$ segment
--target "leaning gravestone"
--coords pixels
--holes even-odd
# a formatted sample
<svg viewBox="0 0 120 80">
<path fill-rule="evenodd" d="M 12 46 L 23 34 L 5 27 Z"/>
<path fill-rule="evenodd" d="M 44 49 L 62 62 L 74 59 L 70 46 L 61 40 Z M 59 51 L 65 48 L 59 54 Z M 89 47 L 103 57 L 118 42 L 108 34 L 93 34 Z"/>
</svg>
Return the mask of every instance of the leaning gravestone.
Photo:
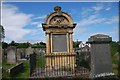
<svg viewBox="0 0 120 80">
<path fill-rule="evenodd" d="M 7 64 L 15 64 L 16 62 L 16 47 L 12 46 L 11 46 L 7 48 Z"/>
<path fill-rule="evenodd" d="M 92 44 L 91 45 L 91 49 L 90 47 L 91 53 L 91 71 L 90 78 L 94 78 L 98 77 L 105 76 L 113 75 L 112 70 L 112 63 L 111 59 L 110 48 L 109 44 L 112 40 L 112 38 L 107 35 L 99 34 L 91 36 L 88 40 L 88 43 Z"/>
</svg>

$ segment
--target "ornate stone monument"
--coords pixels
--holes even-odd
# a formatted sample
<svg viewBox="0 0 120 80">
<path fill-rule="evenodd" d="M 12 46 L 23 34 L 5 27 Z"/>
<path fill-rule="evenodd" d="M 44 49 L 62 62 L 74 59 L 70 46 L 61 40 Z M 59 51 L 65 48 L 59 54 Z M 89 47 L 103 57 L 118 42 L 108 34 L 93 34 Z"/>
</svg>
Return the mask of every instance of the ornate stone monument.
<svg viewBox="0 0 120 80">
<path fill-rule="evenodd" d="M 111 59 L 110 46 L 109 44 L 112 40 L 112 38 L 107 35 L 99 34 L 97 34 L 92 36 L 88 39 L 88 43 L 90 43 L 91 47 L 90 49 L 91 53 L 91 71 L 90 78 L 100 77 L 103 76 L 107 76 L 111 75 L 112 71 L 112 63 Z"/>
<path fill-rule="evenodd" d="M 54 9 L 55 12 L 53 12 L 47 16 L 45 23 L 42 24 L 43 29 L 46 33 L 46 39 L 47 37 L 46 42 L 46 66 L 49 66 L 51 69 L 55 67 L 56 66 L 60 67 L 59 68 L 63 66 L 71 65 L 71 68 L 74 68 L 75 62 L 74 57 L 75 57 L 73 49 L 73 41 L 72 37 L 73 29 L 74 29 L 76 25 L 73 21 L 71 17 L 68 13 L 64 12 L 61 11 L 61 7 L 57 6 Z M 69 57 L 69 61 L 68 59 Z"/>
</svg>

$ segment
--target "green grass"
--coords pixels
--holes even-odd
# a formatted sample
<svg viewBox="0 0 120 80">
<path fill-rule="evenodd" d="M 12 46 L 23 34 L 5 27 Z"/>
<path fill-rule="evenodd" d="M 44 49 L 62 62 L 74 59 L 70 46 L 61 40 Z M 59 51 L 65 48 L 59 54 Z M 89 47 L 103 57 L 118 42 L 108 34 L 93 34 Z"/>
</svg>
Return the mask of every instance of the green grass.
<svg viewBox="0 0 120 80">
<path fill-rule="evenodd" d="M 39 56 L 38 54 L 36 57 L 36 66 L 41 68 L 45 67 L 46 61 L 45 56 L 43 55 Z"/>
<path fill-rule="evenodd" d="M 2 62 L 2 66 L 4 70 L 5 69 L 6 70 L 11 68 L 15 66 L 17 63 L 15 64 L 7 64 L 6 62 Z"/>
<path fill-rule="evenodd" d="M 118 74 L 118 69 L 113 69 L 113 74 L 114 72 L 117 76 Z"/>
<path fill-rule="evenodd" d="M 30 73 L 29 69 L 30 71 L 29 62 L 30 61 L 24 61 L 23 63 L 24 69 L 21 71 L 22 72 L 18 74 L 13 78 L 17 79 L 15 78 L 19 79 L 26 80 L 29 78 Z"/>
<path fill-rule="evenodd" d="M 6 70 L 11 68 L 12 67 L 16 65 L 17 64 L 9 64 L 3 63 L 4 70 L 3 71 L 3 78 L 5 79 L 18 80 L 28 80 L 30 72 L 29 71 L 29 61 L 24 61 L 23 64 L 24 68 L 21 72 L 17 74 L 13 77 L 10 77 L 9 73 L 6 72 Z"/>
<path fill-rule="evenodd" d="M 7 64 L 5 60 L 4 62 L 2 62 L 3 71 L 2 76 L 2 78 L 10 78 L 10 74 L 6 71 L 9 69 L 15 66 L 17 64 Z"/>
<path fill-rule="evenodd" d="M 13 77 L 11 79 L 10 75 L 5 71 L 15 66 L 17 64 L 7 64 L 6 62 L 2 62 L 4 63 L 2 64 L 4 69 L 3 76 L 4 80 L 5 79 L 9 78 L 7 79 L 17 80 L 28 80 L 30 73 L 30 67 L 28 59 L 27 61 L 23 61 L 23 64 L 24 68 L 21 72 L 17 74 Z M 37 54 L 36 59 L 36 66 L 42 68 L 44 67 L 46 62 L 45 57 L 46 56 L 38 56 Z"/>
<path fill-rule="evenodd" d="M 118 64 L 120 62 L 117 60 L 112 60 L 113 65 L 114 64 Z"/>
<path fill-rule="evenodd" d="M 119 50 L 119 46 L 120 47 L 118 43 L 114 41 L 110 43 L 111 55 L 112 60 L 112 64 L 116 65 L 117 66 L 119 64 L 119 60 L 116 58 L 120 55 L 118 54 Z M 117 76 L 118 74 L 118 68 L 116 67 L 113 67 L 113 71 Z"/>
<path fill-rule="evenodd" d="M 19 80 L 17 79 L 24 80 L 28 80 L 30 74 L 30 70 L 29 61 L 25 61 L 23 62 L 24 68 L 24 70 L 13 78 L 16 80 Z M 45 56 L 38 56 L 37 54 L 36 59 L 36 66 L 39 67 L 43 68 L 45 65 L 45 61 L 46 63 L 45 58 Z"/>
</svg>

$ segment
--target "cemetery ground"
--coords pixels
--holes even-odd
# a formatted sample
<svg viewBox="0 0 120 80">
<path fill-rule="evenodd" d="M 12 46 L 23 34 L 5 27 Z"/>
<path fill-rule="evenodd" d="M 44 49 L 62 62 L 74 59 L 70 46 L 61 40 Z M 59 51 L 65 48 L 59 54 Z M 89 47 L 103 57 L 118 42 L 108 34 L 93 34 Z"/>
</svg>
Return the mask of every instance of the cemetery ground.
<svg viewBox="0 0 120 80">
<path fill-rule="evenodd" d="M 19 71 L 18 73 L 13 76 L 11 76 L 8 70 L 13 67 L 20 63 L 22 63 L 18 61 L 17 63 L 13 64 L 7 64 L 7 63 L 5 60 L 2 64 L 3 70 L 3 75 L 2 73 L 3 77 L 2 75 L 3 80 L 6 79 L 4 80 L 8 79 L 17 80 L 19 79 L 22 80 L 20 79 L 24 80 L 28 80 L 28 79 L 30 76 L 30 67 L 29 60 L 25 60 L 27 61 L 22 61 L 23 65 L 23 70 Z M 45 66 L 45 57 L 39 56 L 37 54 L 36 58 L 36 62 L 37 64 L 38 62 L 37 67 L 42 68 Z"/>
<path fill-rule="evenodd" d="M 27 61 L 23 61 L 24 69 L 14 76 L 14 77 L 11 77 L 9 73 L 5 71 L 11 68 L 11 67 L 14 67 L 16 64 L 8 64 L 4 62 L 3 64 L 3 74 L 2 75 L 3 75 L 3 80 L 5 79 L 6 80 L 6 79 L 13 79 L 13 80 L 18 80 L 19 78 L 20 80 L 22 79 L 22 80 L 30 80 L 28 79 L 30 75 L 30 72 L 29 69 L 31 69 L 29 68 L 30 66 L 29 66 L 29 61 L 27 60 Z M 113 58 L 113 71 L 117 75 L 118 72 L 118 67 L 117 67 L 118 61 L 116 60 L 116 58 Z M 41 63 L 41 60 L 37 60 L 36 63 L 40 63 L 40 64 L 38 64 L 39 67 L 41 67 L 41 68 L 45 66 L 45 57 Z M 37 56 L 38 57 L 38 56 Z M 37 59 L 38 59 L 38 58 Z M 43 61 L 44 61 L 44 62 Z M 42 63 L 42 64 L 41 64 Z M 79 77 L 79 76 L 78 77 Z"/>
<path fill-rule="evenodd" d="M 29 78 L 29 72 L 30 74 L 29 69 L 29 61 L 23 61 L 23 70 L 22 70 L 18 72 L 17 73 L 16 75 L 11 77 L 10 72 L 9 74 L 8 69 L 9 69 L 13 67 L 17 64 L 19 63 L 19 62 L 15 64 L 8 64 L 4 62 L 3 65 L 3 75 L 2 73 L 3 77 L 2 76 L 3 80 L 6 79 L 13 79 L 11 78 L 18 79 L 23 79 L 27 80 L 28 76 Z"/>
<path fill-rule="evenodd" d="M 24 80 L 28 80 L 28 79 L 30 76 L 30 67 L 29 60 L 23 61 L 22 60 L 23 64 L 23 68 L 24 66 L 23 70 L 19 71 L 21 72 L 17 72 L 19 73 L 15 75 L 16 76 L 11 77 L 8 71 L 9 69 L 13 67 L 17 64 L 21 62 L 17 62 L 16 64 L 7 64 L 7 63 L 4 59 L 2 63 L 3 71 L 2 76 L 3 80 L 6 79 L 4 80 L 8 79 L 17 80 L 19 79 L 22 80 L 20 79 Z M 119 61 L 118 57 L 119 53 L 118 54 L 119 49 L 119 45 L 115 42 L 112 42 L 111 45 L 111 49 L 112 63 L 113 72 L 117 75 L 118 75 L 118 65 Z M 43 67 L 45 66 L 45 57 L 43 57 L 39 58 L 41 57 L 37 55 L 36 63 L 40 63 L 38 64 L 37 65 L 37 66 L 42 68 Z"/>
</svg>

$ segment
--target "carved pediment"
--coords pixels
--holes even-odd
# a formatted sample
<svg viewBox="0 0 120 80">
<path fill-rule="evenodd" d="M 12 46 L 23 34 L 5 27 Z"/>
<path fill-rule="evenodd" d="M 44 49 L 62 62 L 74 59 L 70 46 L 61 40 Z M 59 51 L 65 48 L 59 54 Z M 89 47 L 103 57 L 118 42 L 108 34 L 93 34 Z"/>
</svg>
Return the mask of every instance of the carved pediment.
<svg viewBox="0 0 120 80">
<path fill-rule="evenodd" d="M 64 25 L 65 23 L 65 25 L 69 24 L 69 20 L 66 20 L 68 19 L 62 16 L 56 16 L 54 17 L 50 20 L 50 25 Z"/>
<path fill-rule="evenodd" d="M 55 12 L 53 12 L 46 17 L 45 23 L 42 24 L 43 28 L 43 30 L 45 30 L 49 28 L 55 28 L 53 27 L 60 28 L 69 28 L 67 27 L 72 28 L 73 28 L 77 25 L 74 23 L 73 22 L 72 18 L 68 13 L 64 12 L 61 11 L 61 7 L 57 6 L 54 8 Z"/>
</svg>

